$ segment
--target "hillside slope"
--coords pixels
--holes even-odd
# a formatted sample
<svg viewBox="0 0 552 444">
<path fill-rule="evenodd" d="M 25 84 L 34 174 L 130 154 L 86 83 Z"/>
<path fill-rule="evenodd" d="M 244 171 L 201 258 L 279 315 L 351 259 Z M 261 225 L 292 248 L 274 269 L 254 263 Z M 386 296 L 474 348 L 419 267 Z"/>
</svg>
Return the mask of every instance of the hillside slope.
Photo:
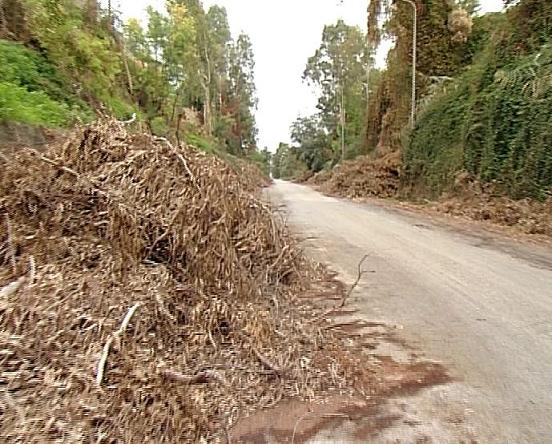
<svg viewBox="0 0 552 444">
<path fill-rule="evenodd" d="M 403 150 L 404 184 L 415 192 L 437 197 L 444 191 L 450 191 L 459 172 L 467 172 L 473 179 L 492 184 L 496 190 L 516 199 L 528 197 L 544 200 L 552 188 L 552 137 L 549 130 L 552 123 L 552 5 L 548 2 L 526 0 L 504 14 L 498 14 L 487 17 L 478 25 L 485 28 L 488 35 L 474 61 L 461 75 L 444 85 L 421 110 L 416 127 Z"/>
</svg>

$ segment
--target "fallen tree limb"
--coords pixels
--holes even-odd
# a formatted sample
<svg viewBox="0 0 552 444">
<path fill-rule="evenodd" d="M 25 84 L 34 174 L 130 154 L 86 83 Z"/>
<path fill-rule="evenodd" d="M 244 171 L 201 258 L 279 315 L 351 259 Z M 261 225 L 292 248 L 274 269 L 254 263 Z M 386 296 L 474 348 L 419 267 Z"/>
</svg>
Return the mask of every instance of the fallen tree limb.
<svg viewBox="0 0 552 444">
<path fill-rule="evenodd" d="M 197 189 L 201 192 L 201 188 L 199 187 L 198 183 L 189 166 L 185 158 L 181 155 L 167 138 L 163 137 L 155 136 L 154 140 L 165 142 L 171 150 L 177 157 L 183 165 L 190 178 L 194 184 Z"/>
<path fill-rule="evenodd" d="M 284 370 L 272 362 L 262 354 L 260 352 L 257 348 L 252 345 L 251 346 L 251 347 L 256 356 L 261 363 L 268 369 L 272 371 L 277 374 L 281 374 L 285 371 Z"/>
<path fill-rule="evenodd" d="M 97 368 L 96 382 L 99 387 L 103 380 L 106 365 L 111 345 L 115 339 L 123 335 L 131 320 L 136 311 L 140 307 L 141 303 L 137 303 L 129 309 L 126 315 L 121 324 L 120 328 L 109 337 L 104 346 Z"/>
</svg>

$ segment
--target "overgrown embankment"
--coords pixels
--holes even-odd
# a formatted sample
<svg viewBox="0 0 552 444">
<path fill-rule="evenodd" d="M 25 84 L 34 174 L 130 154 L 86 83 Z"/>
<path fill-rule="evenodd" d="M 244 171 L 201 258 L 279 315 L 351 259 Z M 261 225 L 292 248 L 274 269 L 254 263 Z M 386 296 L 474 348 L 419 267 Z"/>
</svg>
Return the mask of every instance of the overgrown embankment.
<svg viewBox="0 0 552 444">
<path fill-rule="evenodd" d="M 257 103 L 253 71 L 254 57 L 251 42 L 247 34 L 232 37 L 226 10 L 216 5 L 204 10 L 200 1 L 168 2 L 159 11 L 147 7 L 147 24 L 132 18 L 124 21 L 111 2 L 63 0 L 5 0 L 0 5 L 0 121 L 48 128 L 70 128 L 79 123 L 87 123 L 109 115 L 125 121 L 134 115 L 141 127 L 154 135 L 180 139 L 210 152 L 250 158 L 266 169 L 268 152 L 257 152 L 254 109 Z"/>
<path fill-rule="evenodd" d="M 415 129 L 404 149 L 404 183 L 416 195 L 438 196 L 445 191 L 450 191 L 459 172 L 466 172 L 481 183 L 492 183 L 495 189 L 514 199 L 529 197 L 540 200 L 546 199 L 552 187 L 552 137 L 549 130 L 552 124 L 552 41 L 543 38 L 541 45 L 535 44 L 523 51 L 510 47 L 518 43 L 513 36 L 505 34 L 508 28 L 520 26 L 514 19 L 522 12 L 514 10 L 505 17 L 497 16 L 492 22 L 496 28 L 484 48 L 464 74 L 445 85 L 421 112 Z"/>
<path fill-rule="evenodd" d="M 0 40 L 0 95 L 0 121 L 11 122 L 18 122 L 35 126 L 62 127 L 76 123 L 80 120 L 90 120 L 93 115 L 91 108 L 75 94 L 71 90 L 68 79 L 61 76 L 56 68 L 41 54 L 26 47 L 19 43 Z"/>
</svg>

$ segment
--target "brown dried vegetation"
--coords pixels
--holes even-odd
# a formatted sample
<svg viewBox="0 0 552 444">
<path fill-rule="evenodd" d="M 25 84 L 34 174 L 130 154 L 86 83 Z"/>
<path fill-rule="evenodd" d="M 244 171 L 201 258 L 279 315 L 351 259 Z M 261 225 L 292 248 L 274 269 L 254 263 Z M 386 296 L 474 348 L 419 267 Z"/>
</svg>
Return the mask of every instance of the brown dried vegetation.
<svg viewBox="0 0 552 444">
<path fill-rule="evenodd" d="M 457 176 L 452 194 L 442 196 L 439 202 L 432 203 L 431 207 L 440 212 L 479 221 L 485 221 L 508 227 L 513 227 L 517 230 L 527 234 L 534 234 L 552 236 L 552 196 L 543 202 L 529 199 L 514 200 L 497 191 L 494 184 L 482 184 L 466 173 L 461 173 Z"/>
<path fill-rule="evenodd" d="M 289 397 L 312 399 L 331 389 L 348 394 L 359 384 L 355 372 L 364 367 L 355 351 L 342 346 L 338 332 L 316 325 L 322 309 L 313 307 L 312 299 L 296 298 L 299 293 L 318 292 L 320 281 L 266 205 L 255 197 L 256 185 L 218 159 L 192 149 L 176 147 L 145 135 L 131 135 L 117 122 L 103 122 L 77 132 L 62 145 L 52 146 L 42 154 L 26 148 L 9 157 L 0 157 L 0 211 L 2 215 L 0 239 L 0 439 L 15 442 L 219 442 L 239 416 Z"/>
<path fill-rule="evenodd" d="M 359 198 L 372 196 L 383 197 L 395 197 L 398 191 L 399 186 L 400 164 L 400 153 L 391 153 L 379 158 L 374 158 L 370 156 L 363 156 L 351 161 L 347 161 L 335 168 L 330 172 L 322 172 L 312 178 L 310 182 L 321 186 L 321 191 L 331 195 L 336 195 L 351 198 Z"/>
</svg>

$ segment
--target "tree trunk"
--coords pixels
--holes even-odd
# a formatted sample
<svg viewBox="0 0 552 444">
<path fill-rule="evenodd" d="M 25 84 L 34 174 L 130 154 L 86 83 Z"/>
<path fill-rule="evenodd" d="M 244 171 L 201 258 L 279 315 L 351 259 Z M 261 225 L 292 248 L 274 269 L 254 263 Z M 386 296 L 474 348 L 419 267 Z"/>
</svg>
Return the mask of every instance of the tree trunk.
<svg viewBox="0 0 552 444">
<path fill-rule="evenodd" d="M 204 122 L 206 131 L 208 135 L 212 135 L 212 131 L 211 102 L 210 91 L 209 84 L 205 82 L 202 82 L 204 90 Z"/>
<path fill-rule="evenodd" d="M 345 124 L 346 122 L 344 104 L 345 104 L 344 95 L 344 86 L 342 83 L 341 88 L 340 113 L 341 135 L 341 157 L 342 163 L 345 159 Z"/>
<path fill-rule="evenodd" d="M 4 5 L 4 0 L 0 0 L 0 37 L 6 36 L 7 34 L 7 25 L 5 16 Z"/>
<path fill-rule="evenodd" d="M 205 96 L 204 111 L 204 115 L 205 127 L 208 135 L 212 135 L 212 119 L 211 106 L 212 108 L 211 99 L 211 82 L 212 84 L 211 65 L 207 44 L 207 37 L 204 32 L 204 51 L 206 63 L 207 73 L 205 77 L 204 92 Z"/>
<path fill-rule="evenodd" d="M 128 84 L 129 92 L 133 98 L 134 100 L 134 90 L 133 81 L 128 63 L 128 59 L 127 57 L 125 43 L 124 39 L 120 39 L 120 49 L 125 70 Z"/>
<path fill-rule="evenodd" d="M 173 102 L 172 109 L 171 120 L 170 118 L 171 126 L 174 122 L 174 121 L 176 113 L 176 109 L 178 101 L 180 97 L 181 91 L 181 87 L 178 87 L 176 91 L 175 97 Z M 179 112 L 179 116 L 181 115 Z M 177 123 L 180 124 L 180 122 Z M 180 121 L 180 116 L 179 119 Z"/>
</svg>

